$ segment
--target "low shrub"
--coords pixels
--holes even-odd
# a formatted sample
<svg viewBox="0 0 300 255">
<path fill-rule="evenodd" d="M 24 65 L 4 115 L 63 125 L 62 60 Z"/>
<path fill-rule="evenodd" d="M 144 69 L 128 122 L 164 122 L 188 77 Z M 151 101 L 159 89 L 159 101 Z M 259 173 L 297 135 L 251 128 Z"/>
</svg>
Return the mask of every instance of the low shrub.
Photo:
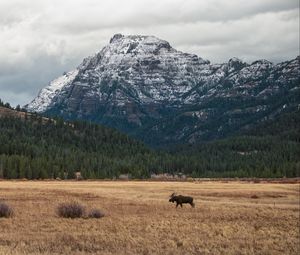
<svg viewBox="0 0 300 255">
<path fill-rule="evenodd" d="M 85 207 L 77 202 L 71 202 L 67 203 L 62 203 L 58 205 L 57 209 L 57 213 L 59 217 L 68 218 L 77 218 L 84 217 L 85 215 Z"/>
<path fill-rule="evenodd" d="M 0 217 L 4 217 L 7 218 L 12 217 L 14 213 L 12 207 L 11 207 L 5 203 L 4 202 L 0 202 Z"/>
<path fill-rule="evenodd" d="M 104 217 L 104 213 L 103 213 L 98 209 L 93 209 L 89 212 L 88 217 L 91 218 L 100 218 Z"/>
</svg>

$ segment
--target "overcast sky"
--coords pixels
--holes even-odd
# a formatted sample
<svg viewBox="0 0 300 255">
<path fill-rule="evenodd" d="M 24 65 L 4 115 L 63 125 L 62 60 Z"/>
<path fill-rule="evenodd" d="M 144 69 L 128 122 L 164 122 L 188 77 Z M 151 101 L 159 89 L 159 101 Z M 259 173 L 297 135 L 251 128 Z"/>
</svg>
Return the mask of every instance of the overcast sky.
<svg viewBox="0 0 300 255">
<path fill-rule="evenodd" d="M 294 58 L 299 54 L 299 0 L 149 0 L 22 0 L 0 0 L 0 98 L 4 101 L 9 102 L 14 106 L 18 104 L 23 105 L 29 102 L 38 94 L 39 90 L 47 85 L 50 81 L 63 73 L 74 68 L 81 63 L 82 59 L 99 51 L 115 33 L 153 35 L 166 40 L 175 48 L 189 53 L 193 53 L 212 62 L 224 62 L 234 56 L 238 57 L 248 62 L 263 58 L 267 59 L 276 63 L 282 61 Z"/>
</svg>

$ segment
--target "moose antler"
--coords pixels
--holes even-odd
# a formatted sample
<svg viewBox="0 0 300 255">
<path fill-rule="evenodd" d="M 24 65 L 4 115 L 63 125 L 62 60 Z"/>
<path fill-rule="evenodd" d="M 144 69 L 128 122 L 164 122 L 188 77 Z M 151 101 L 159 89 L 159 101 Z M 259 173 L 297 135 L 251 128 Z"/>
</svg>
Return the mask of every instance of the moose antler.
<svg viewBox="0 0 300 255">
<path fill-rule="evenodd" d="M 174 191 L 170 196 L 170 198 L 174 197 L 176 194 Z"/>
</svg>

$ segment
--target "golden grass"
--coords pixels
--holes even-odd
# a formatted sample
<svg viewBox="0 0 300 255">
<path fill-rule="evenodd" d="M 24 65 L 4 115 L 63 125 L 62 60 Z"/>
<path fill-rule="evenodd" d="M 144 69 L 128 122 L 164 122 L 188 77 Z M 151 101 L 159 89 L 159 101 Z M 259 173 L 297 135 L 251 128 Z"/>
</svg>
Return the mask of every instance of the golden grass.
<svg viewBox="0 0 300 255">
<path fill-rule="evenodd" d="M 15 217 L 7 219 L 0 219 L 0 254 L 165 254 L 216 254 L 300 254 L 299 215 L 299 184 L 261 184 L 230 182 L 226 183 L 216 182 L 204 182 L 198 183 L 182 182 L 74 182 L 0 181 L 0 198 L 13 207 L 15 211 Z M 55 213 L 56 206 L 61 202 L 71 200 L 79 201 L 89 208 L 99 208 L 105 213 L 105 217 L 100 219 L 69 219 L 59 218 Z M 187 205 L 182 208 L 175 209 L 175 205 L 168 202 L 168 196 L 174 192 L 194 196 L 196 204 L 194 209 Z M 253 194 L 259 198 L 253 199 Z"/>
</svg>

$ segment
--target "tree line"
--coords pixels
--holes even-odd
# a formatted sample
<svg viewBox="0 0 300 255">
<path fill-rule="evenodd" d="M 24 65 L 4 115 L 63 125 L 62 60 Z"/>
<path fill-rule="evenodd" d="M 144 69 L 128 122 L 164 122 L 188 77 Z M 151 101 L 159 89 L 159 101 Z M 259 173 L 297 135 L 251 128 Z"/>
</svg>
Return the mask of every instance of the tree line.
<svg viewBox="0 0 300 255">
<path fill-rule="evenodd" d="M 292 125 L 285 121 L 276 122 L 275 127 L 271 122 L 263 129 L 258 128 L 248 133 L 225 139 L 194 145 L 184 145 L 166 150 L 155 150 L 132 138 L 113 129 L 88 122 L 75 121 L 67 122 L 58 118 L 45 120 L 41 116 L 33 114 L 22 119 L 13 117 L 0 118 L 0 178 L 14 179 L 19 178 L 35 179 L 56 178 L 74 178 L 74 172 L 80 171 L 84 178 L 114 178 L 122 174 L 129 174 L 134 178 L 149 178 L 151 174 L 168 173 L 172 174 L 181 173 L 194 177 L 293 177 L 300 176 L 300 156 L 299 121 L 299 112 L 285 117 L 293 122 L 293 128 L 289 129 Z M 273 128 L 277 132 L 272 132 Z"/>
</svg>

